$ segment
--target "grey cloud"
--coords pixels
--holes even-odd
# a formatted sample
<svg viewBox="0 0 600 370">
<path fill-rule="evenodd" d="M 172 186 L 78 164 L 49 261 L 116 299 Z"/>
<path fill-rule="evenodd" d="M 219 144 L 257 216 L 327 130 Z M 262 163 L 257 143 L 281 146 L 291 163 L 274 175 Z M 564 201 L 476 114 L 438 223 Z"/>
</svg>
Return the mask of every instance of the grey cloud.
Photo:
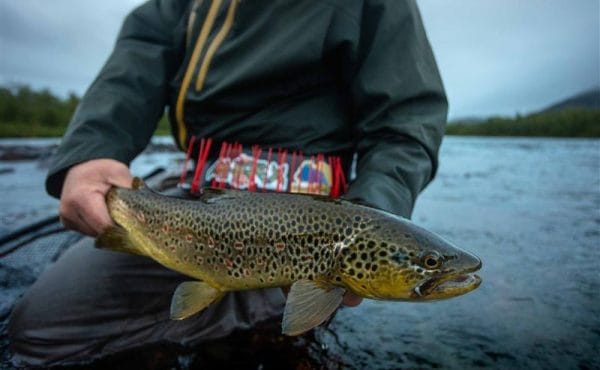
<svg viewBox="0 0 600 370">
<path fill-rule="evenodd" d="M 431 43 L 434 49 L 451 103 L 450 118 L 469 116 L 508 115 L 536 110 L 559 99 L 600 84 L 600 32 L 599 25 L 600 3 L 596 0 L 463 0 L 459 1 L 437 0 L 418 0 Z M 35 87 L 48 87 L 61 95 L 71 91 L 82 94 L 109 55 L 121 23 L 126 14 L 142 1 L 136 0 L 77 1 L 69 0 L 0 0 L 0 83 L 27 83 Z"/>
</svg>

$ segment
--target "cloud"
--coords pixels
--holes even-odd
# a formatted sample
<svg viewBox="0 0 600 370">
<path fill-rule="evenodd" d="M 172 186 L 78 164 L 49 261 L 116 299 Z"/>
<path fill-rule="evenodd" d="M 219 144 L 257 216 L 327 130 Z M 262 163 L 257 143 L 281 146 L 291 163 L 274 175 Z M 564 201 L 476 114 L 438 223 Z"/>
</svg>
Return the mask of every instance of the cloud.
<svg viewBox="0 0 600 370">
<path fill-rule="evenodd" d="M 2 57 L 0 61 L 0 83 L 27 83 L 36 87 L 47 87 L 60 94 L 64 94 L 68 91 L 74 91 L 81 95 L 90 83 L 110 53 L 122 22 L 127 13 L 141 1 L 115 1 L 97 2 L 60 0 L 49 2 L 40 0 L 16 1 L 1 0 L 0 5 L 0 46 L 2 50 Z"/>
<path fill-rule="evenodd" d="M 481 0 L 464 0 L 457 2 L 434 0 L 418 0 L 451 103 L 451 117 L 484 116 L 497 114 L 510 115 L 537 110 L 554 101 L 600 84 L 600 55 L 599 2 L 595 0 L 570 1 L 566 0 L 505 0 L 501 1 Z"/>
<path fill-rule="evenodd" d="M 600 32 L 599 25 L 600 3 L 596 0 L 502 0 L 463 0 L 459 2 L 443 0 L 418 0 L 431 43 L 434 49 L 451 104 L 450 118 L 470 116 L 509 115 L 537 110 L 555 101 L 589 88 L 600 85 Z M 64 96 L 71 90 L 81 95 L 93 79 L 110 53 L 123 19 L 130 10 L 142 2 L 138 0 L 106 0 L 101 2 L 62 0 L 45 1 L 39 0 L 16 1 L 0 0 L 0 83 L 27 83 L 37 88 L 46 87 Z"/>
</svg>

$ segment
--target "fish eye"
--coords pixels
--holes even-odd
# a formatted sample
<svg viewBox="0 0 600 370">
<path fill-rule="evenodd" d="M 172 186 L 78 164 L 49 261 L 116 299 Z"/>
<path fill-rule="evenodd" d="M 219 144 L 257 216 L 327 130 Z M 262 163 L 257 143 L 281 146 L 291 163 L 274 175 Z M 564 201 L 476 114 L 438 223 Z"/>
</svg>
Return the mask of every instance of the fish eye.
<svg viewBox="0 0 600 370">
<path fill-rule="evenodd" d="M 436 269 L 442 266 L 442 258 L 438 254 L 430 253 L 426 255 L 422 257 L 421 262 L 422 262 L 422 266 L 426 268 L 427 269 Z"/>
</svg>

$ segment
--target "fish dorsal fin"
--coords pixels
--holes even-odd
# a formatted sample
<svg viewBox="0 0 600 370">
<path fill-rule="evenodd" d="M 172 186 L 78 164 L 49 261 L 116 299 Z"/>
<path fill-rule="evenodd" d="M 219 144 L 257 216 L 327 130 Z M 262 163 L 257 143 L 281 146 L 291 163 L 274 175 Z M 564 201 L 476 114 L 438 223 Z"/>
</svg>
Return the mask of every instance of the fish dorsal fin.
<svg viewBox="0 0 600 370">
<path fill-rule="evenodd" d="M 200 200 L 208 204 L 210 204 L 225 200 L 238 199 L 244 196 L 247 192 L 237 190 L 227 189 L 222 189 L 209 187 L 202 190 L 202 195 L 200 196 Z"/>
<path fill-rule="evenodd" d="M 110 226 L 103 231 L 96 239 L 95 246 L 100 249 L 105 249 L 133 254 L 144 255 L 144 254 L 135 244 L 131 239 L 128 231 L 120 226 Z"/>
<path fill-rule="evenodd" d="M 288 295 L 283 317 L 282 328 L 282 333 L 286 335 L 299 335 L 321 324 L 329 318 L 334 311 L 338 308 L 342 301 L 345 289 L 331 285 L 322 285 L 310 280 L 299 280 L 292 285 Z"/>
<path fill-rule="evenodd" d="M 211 304 L 221 299 L 224 294 L 224 292 L 214 288 L 202 281 L 191 281 L 181 283 L 176 289 L 172 298 L 170 310 L 170 317 L 174 320 L 181 320 L 203 310 Z"/>
<path fill-rule="evenodd" d="M 144 182 L 141 178 L 138 177 L 134 177 L 132 181 L 132 188 L 133 190 L 137 190 L 141 189 L 146 188 L 146 186 Z"/>
</svg>

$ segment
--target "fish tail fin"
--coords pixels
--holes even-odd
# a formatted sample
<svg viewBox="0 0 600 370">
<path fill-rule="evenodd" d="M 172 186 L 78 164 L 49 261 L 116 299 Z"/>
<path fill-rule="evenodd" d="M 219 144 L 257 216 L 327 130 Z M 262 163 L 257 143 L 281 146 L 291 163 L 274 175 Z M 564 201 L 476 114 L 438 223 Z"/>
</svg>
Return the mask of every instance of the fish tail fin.
<svg viewBox="0 0 600 370">
<path fill-rule="evenodd" d="M 97 248 L 133 254 L 144 255 L 133 242 L 130 237 L 129 232 L 120 226 L 110 226 L 101 233 L 97 238 L 95 244 Z"/>
</svg>

